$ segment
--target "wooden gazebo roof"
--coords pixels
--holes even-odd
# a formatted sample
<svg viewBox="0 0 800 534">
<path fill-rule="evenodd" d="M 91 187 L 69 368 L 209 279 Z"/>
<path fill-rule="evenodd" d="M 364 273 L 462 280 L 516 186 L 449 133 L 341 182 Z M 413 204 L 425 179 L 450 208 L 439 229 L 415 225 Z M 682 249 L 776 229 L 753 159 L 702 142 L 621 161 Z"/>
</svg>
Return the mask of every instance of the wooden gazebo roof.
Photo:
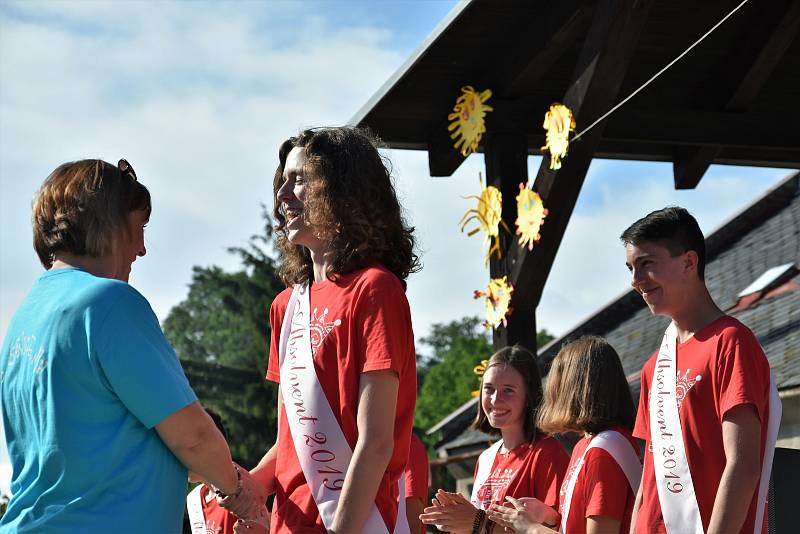
<svg viewBox="0 0 800 534">
<path fill-rule="evenodd" d="M 676 162 L 676 187 L 695 187 L 709 163 L 800 168 L 800 129 L 789 125 L 800 123 L 800 40 L 796 39 L 800 17 L 800 2 L 789 0 L 751 0 L 697 47 L 607 120 L 594 157 Z M 565 100 L 582 49 L 591 43 L 591 29 L 600 10 L 611 11 L 615 2 L 570 0 L 548 1 L 473 0 L 459 3 L 396 74 L 354 116 L 351 123 L 369 125 L 393 148 L 428 150 L 432 176 L 449 176 L 463 160 L 453 148 L 447 132 L 447 117 L 463 84 L 494 91 L 489 104 L 505 113 L 488 114 L 488 126 L 515 127 L 526 134 L 529 154 L 537 154 L 544 143 L 542 116 L 552 102 Z M 684 50 L 738 4 L 740 0 L 661 0 L 628 2 L 633 5 L 653 4 L 636 28 L 642 35 L 619 53 L 630 63 L 620 73 L 618 99 L 630 93 Z M 578 130 L 590 123 L 580 109 L 577 114 Z"/>
<path fill-rule="evenodd" d="M 480 149 L 485 155 L 487 182 L 503 192 L 503 218 L 513 229 L 518 183 L 528 181 L 527 154 L 537 154 L 544 143 L 543 115 L 553 101 L 563 102 L 573 110 L 580 132 L 672 60 L 739 4 L 739 0 L 472 0 L 458 3 L 418 50 L 352 119 L 350 123 L 370 126 L 389 147 L 428 151 L 431 176 L 450 176 L 464 159 L 454 148 L 447 129 L 447 117 L 462 86 L 493 90 L 486 130 Z M 535 309 L 590 164 L 593 157 L 673 162 L 675 188 L 694 188 L 711 163 L 800 168 L 800 133 L 797 103 L 800 98 L 800 0 L 751 0 L 698 46 L 623 107 L 573 143 L 560 171 L 551 171 L 545 158 L 532 184 L 550 211 L 542 231 L 542 239 L 532 252 L 518 246 L 513 236 L 501 235 L 502 260 L 493 259 L 490 264 L 491 277 L 507 275 L 514 288 L 509 327 L 494 330 L 495 346 L 519 342 L 535 350 Z"/>
</svg>

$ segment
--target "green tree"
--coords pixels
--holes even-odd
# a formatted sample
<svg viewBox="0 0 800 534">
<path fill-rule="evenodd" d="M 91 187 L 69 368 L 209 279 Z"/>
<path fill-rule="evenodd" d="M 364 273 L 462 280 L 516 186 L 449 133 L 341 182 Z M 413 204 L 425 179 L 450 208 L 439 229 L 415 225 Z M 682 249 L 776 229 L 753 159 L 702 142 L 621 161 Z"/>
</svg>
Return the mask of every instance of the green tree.
<svg viewBox="0 0 800 534">
<path fill-rule="evenodd" d="M 270 333 L 268 310 L 273 299 L 284 287 L 277 275 L 277 265 L 269 252 L 272 247 L 272 226 L 266 210 L 263 206 L 264 232 L 251 238 L 247 246 L 228 249 L 242 260 L 242 270 L 231 273 L 214 266 L 207 268 L 195 267 L 187 298 L 171 310 L 163 325 L 165 333 L 177 352 L 191 384 L 203 405 L 219 413 L 226 428 L 234 459 L 247 467 L 254 465 L 275 440 L 277 420 L 277 387 L 264 379 L 268 357 Z"/>
<path fill-rule="evenodd" d="M 419 364 L 421 386 L 417 402 L 415 424 L 424 429 L 428 429 L 470 398 L 472 391 L 477 389 L 478 382 L 473 371 L 475 365 L 492 354 L 491 345 L 486 331 L 481 325 L 481 320 L 476 317 L 466 317 L 446 324 L 434 324 L 429 335 L 420 339 L 420 344 L 431 347 L 431 355 L 427 358 L 422 358 Z"/>
<path fill-rule="evenodd" d="M 547 344 L 555 338 L 552 334 L 545 329 L 537 331 L 537 350 L 540 350 Z"/>
</svg>

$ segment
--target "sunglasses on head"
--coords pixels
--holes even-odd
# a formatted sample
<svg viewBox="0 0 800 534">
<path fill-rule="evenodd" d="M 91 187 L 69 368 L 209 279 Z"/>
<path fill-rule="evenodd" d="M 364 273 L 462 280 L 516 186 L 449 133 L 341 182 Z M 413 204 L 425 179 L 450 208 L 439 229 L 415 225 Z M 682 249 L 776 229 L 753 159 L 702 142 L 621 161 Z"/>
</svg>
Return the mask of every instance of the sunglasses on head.
<svg viewBox="0 0 800 534">
<path fill-rule="evenodd" d="M 129 175 L 134 181 L 138 181 L 136 174 L 133 168 L 130 164 L 126 159 L 120 159 L 118 163 L 118 168 L 122 176 Z"/>
</svg>

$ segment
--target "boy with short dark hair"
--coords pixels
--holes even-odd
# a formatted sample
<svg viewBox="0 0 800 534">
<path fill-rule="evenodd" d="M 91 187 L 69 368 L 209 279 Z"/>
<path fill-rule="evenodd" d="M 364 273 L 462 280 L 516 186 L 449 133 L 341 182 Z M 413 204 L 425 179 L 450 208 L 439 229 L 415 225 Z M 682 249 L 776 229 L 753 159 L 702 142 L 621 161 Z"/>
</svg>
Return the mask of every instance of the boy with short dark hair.
<svg viewBox="0 0 800 534">
<path fill-rule="evenodd" d="M 705 241 L 695 218 L 684 208 L 668 207 L 649 214 L 626 229 L 620 237 L 626 247 L 626 264 L 632 275 L 632 287 L 642 296 L 652 313 L 672 318 L 660 348 L 646 363 L 641 374 L 641 394 L 634 435 L 647 441 L 643 473 L 631 524 L 631 532 L 664 533 L 707 532 L 711 533 L 762 532 L 766 530 L 764 504 L 781 409 L 766 357 L 753 333 L 739 321 L 725 314 L 714 302 L 704 282 Z"/>
</svg>

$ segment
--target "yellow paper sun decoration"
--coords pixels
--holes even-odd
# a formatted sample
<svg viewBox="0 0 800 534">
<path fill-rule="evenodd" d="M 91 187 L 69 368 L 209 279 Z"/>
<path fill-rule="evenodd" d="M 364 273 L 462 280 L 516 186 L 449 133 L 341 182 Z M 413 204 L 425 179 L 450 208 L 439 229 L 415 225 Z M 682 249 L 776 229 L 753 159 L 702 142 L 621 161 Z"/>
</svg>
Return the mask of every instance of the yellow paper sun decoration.
<svg viewBox="0 0 800 534">
<path fill-rule="evenodd" d="M 561 159 L 566 156 L 569 143 L 569 133 L 575 129 L 576 125 L 574 118 L 570 109 L 562 104 L 554 103 L 546 114 L 544 119 L 543 128 L 547 131 L 546 136 L 546 145 L 542 147 L 542 152 L 548 151 L 550 154 L 550 170 L 557 170 L 561 168 Z"/>
<path fill-rule="evenodd" d="M 516 233 L 520 236 L 518 242 L 520 246 L 527 246 L 531 251 L 535 243 L 541 239 L 540 230 L 548 211 L 544 206 L 540 195 L 521 183 L 520 186 L 520 191 L 516 198 L 517 204 L 517 218 L 515 222 L 517 229 Z"/>
<path fill-rule="evenodd" d="M 466 157 L 477 149 L 482 136 L 486 132 L 485 121 L 485 114 L 494 108 L 484 104 L 491 96 L 492 92 L 488 89 L 479 93 L 471 86 L 465 86 L 461 88 L 462 94 L 457 99 L 452 113 L 448 114 L 448 120 L 454 121 L 448 125 L 448 131 L 453 133 L 449 136 L 455 140 L 454 148 L 460 151 L 462 155 Z"/>
<path fill-rule="evenodd" d="M 491 279 L 486 292 L 474 291 L 474 299 L 486 298 L 486 319 L 483 324 L 487 328 L 496 328 L 501 324 L 506 327 L 507 322 L 506 317 L 510 312 L 511 295 L 513 291 L 513 287 L 507 283 L 507 276 Z"/>
<path fill-rule="evenodd" d="M 469 231 L 467 235 L 471 236 L 482 230 L 485 234 L 484 245 L 487 250 L 485 260 L 487 264 L 492 253 L 496 253 L 499 259 L 501 255 L 499 240 L 499 229 L 501 224 L 508 233 L 511 233 L 508 227 L 502 219 L 502 193 L 494 186 L 484 187 L 481 179 L 481 196 L 471 196 L 463 197 L 468 199 L 472 198 L 478 201 L 477 208 L 468 210 L 459 222 L 462 233 L 471 221 L 476 220 L 479 226 Z"/>
<path fill-rule="evenodd" d="M 477 377 L 480 384 L 483 375 L 484 375 L 489 362 L 488 360 L 482 360 L 479 364 L 474 367 L 473 372 Z M 472 397 L 476 397 L 480 395 L 480 390 L 475 390 L 471 392 Z"/>
</svg>

